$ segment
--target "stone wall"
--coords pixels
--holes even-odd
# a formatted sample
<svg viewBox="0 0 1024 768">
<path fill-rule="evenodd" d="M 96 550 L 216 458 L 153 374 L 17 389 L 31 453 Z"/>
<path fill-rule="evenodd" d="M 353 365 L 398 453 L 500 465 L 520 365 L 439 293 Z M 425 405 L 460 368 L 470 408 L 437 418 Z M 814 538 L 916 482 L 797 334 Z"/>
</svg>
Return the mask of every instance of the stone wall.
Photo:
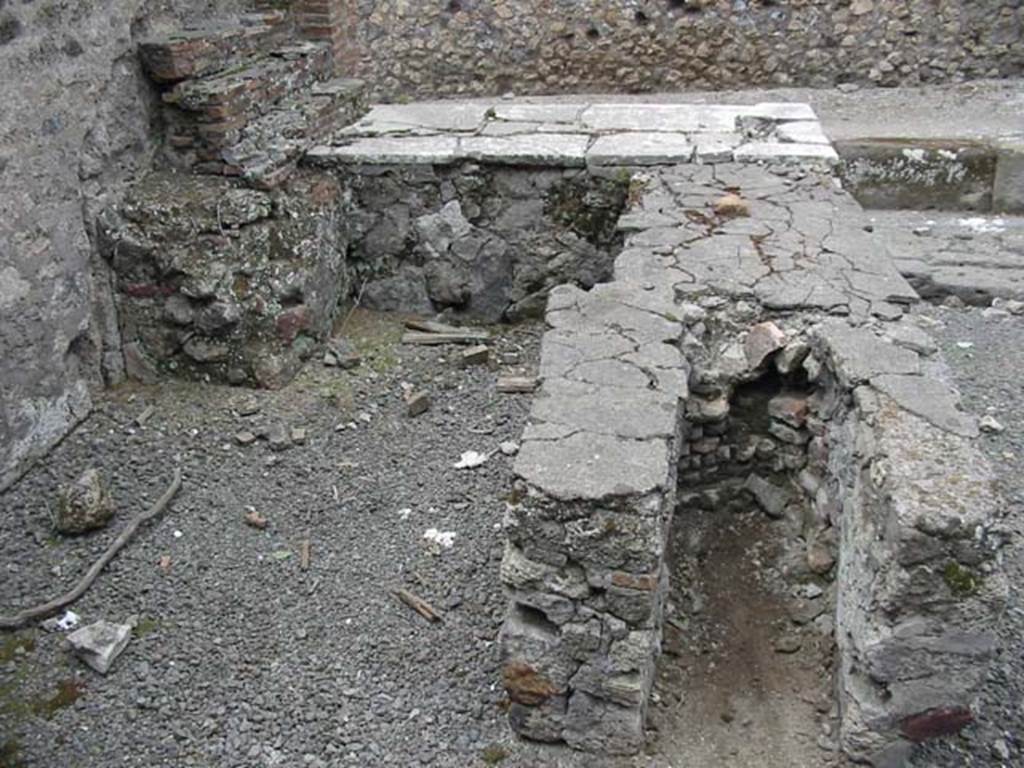
<svg viewBox="0 0 1024 768">
<path fill-rule="evenodd" d="M 829 175 L 805 162 L 802 166 L 684 165 L 634 177 L 628 212 L 619 220 L 626 246 L 614 264 L 614 280 L 585 291 L 567 285 L 551 291 L 541 352 L 540 383 L 515 465 L 516 484 L 504 517 L 507 543 L 501 571 L 511 602 L 500 640 L 512 728 L 529 738 L 600 752 L 629 753 L 642 749 L 647 701 L 660 640 L 669 525 L 687 527 L 696 509 L 760 507 L 790 544 L 777 567 L 788 595 L 809 577 L 820 579 L 835 612 L 793 617 L 795 634 L 835 635 L 840 733 L 835 749 L 877 767 L 903 765 L 917 742 L 953 734 L 972 720 L 977 692 L 996 649 L 992 626 L 1007 589 L 996 553 L 1002 542 L 991 470 L 973 441 L 979 434 L 974 418 L 960 411 L 935 344 L 906 311 L 917 298 L 864 226 L 863 213 Z"/>
<path fill-rule="evenodd" d="M 387 100 L 411 97 L 582 92 L 639 92 L 688 88 L 715 89 L 778 85 L 830 86 L 842 81 L 886 85 L 946 82 L 965 78 L 1014 76 L 1024 72 L 1024 42 L 1021 4 L 1015 0 L 670 0 L 596 0 L 545 2 L 534 0 L 454 0 L 415 4 L 405 0 L 342 0 L 358 12 L 355 52 L 356 74 L 371 83 L 376 97 Z"/>
<path fill-rule="evenodd" d="M 404 167 L 360 166 L 339 173 L 352 198 L 352 246 L 349 264 L 356 287 L 364 285 L 363 302 L 371 308 L 429 314 L 440 311 L 490 322 L 541 315 L 550 288 L 568 281 L 588 287 L 610 276 L 612 258 L 622 243 L 615 226 L 626 201 L 628 177 L 612 172 L 603 177 L 584 170 L 467 163 L 451 165 L 417 165 Z"/>
<path fill-rule="evenodd" d="M 237 9 L 234 0 L 38 0 L 32 3 L 0 2 L 0 153 L 0 474 L 0 490 L 10 484 L 30 460 L 42 454 L 91 408 L 87 382 L 101 380 L 101 370 L 114 381 L 122 368 L 106 273 L 92 254 L 90 222 L 96 211 L 119 195 L 122 182 L 148 164 L 151 151 L 151 93 L 142 76 L 135 53 L 139 39 L 153 32 Z"/>
</svg>

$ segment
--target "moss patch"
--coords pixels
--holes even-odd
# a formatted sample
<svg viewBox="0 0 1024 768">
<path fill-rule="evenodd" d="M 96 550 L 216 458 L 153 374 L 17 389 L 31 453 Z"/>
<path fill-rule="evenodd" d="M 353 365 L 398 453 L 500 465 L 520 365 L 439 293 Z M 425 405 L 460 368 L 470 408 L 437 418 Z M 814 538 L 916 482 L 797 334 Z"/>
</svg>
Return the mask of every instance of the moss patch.
<svg viewBox="0 0 1024 768">
<path fill-rule="evenodd" d="M 3 638 L 0 642 L 0 663 L 6 663 L 16 658 L 16 656 L 31 652 L 36 648 L 36 641 L 34 632 L 28 632 L 16 633 Z"/>
<path fill-rule="evenodd" d="M 484 749 L 481 756 L 483 761 L 486 765 L 496 765 L 502 762 L 508 755 L 508 751 L 502 745 L 496 744 L 491 744 Z"/>
<path fill-rule="evenodd" d="M 134 629 L 134 633 L 135 637 L 141 639 L 158 630 L 160 625 L 156 619 L 144 617 L 139 620 Z"/>
<path fill-rule="evenodd" d="M 0 744 L 0 768 L 21 768 L 26 764 L 19 758 L 20 746 L 17 740 L 12 738 L 8 738 Z"/>
<path fill-rule="evenodd" d="M 981 577 L 955 562 L 950 562 L 943 570 L 943 579 L 955 597 L 965 597 L 975 594 L 981 586 Z"/>
<path fill-rule="evenodd" d="M 72 679 L 58 681 L 56 693 L 52 696 L 38 699 L 32 703 L 31 708 L 34 714 L 47 719 L 52 718 L 57 712 L 74 704 L 83 694 L 85 690 L 85 683 Z"/>
</svg>

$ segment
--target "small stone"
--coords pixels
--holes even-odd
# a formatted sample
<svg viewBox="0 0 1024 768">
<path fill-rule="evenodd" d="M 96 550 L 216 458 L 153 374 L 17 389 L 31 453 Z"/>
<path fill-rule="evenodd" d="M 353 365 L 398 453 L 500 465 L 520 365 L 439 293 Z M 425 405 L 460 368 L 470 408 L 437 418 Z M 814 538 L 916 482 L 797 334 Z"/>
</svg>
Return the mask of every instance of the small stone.
<svg viewBox="0 0 1024 768">
<path fill-rule="evenodd" d="M 979 428 L 984 432 L 991 434 L 996 434 L 1004 432 L 1005 428 L 996 418 L 991 415 L 984 415 L 979 422 Z"/>
<path fill-rule="evenodd" d="M 237 409 L 238 414 L 241 416 L 249 416 L 257 414 L 261 410 L 261 406 L 258 400 L 254 398 L 247 398 L 240 403 Z"/>
<path fill-rule="evenodd" d="M 263 530 L 267 528 L 268 524 L 268 520 L 257 512 L 254 508 L 250 507 L 244 518 L 245 524 L 256 529 Z"/>
<path fill-rule="evenodd" d="M 1001 309 L 1006 311 L 1013 315 L 1024 315 L 1024 301 L 1009 299 L 995 298 L 992 302 L 992 308 Z"/>
<path fill-rule="evenodd" d="M 1007 310 L 1000 308 L 989 307 L 982 310 L 982 315 L 985 319 L 992 320 L 1001 320 L 1008 319 L 1011 315 Z"/>
<path fill-rule="evenodd" d="M 1005 762 L 1010 760 L 1011 754 L 1009 747 L 1004 739 L 996 739 L 991 745 L 991 751 L 993 756 L 1000 760 Z"/>
<path fill-rule="evenodd" d="M 851 93 L 856 91 L 860 89 L 859 85 L 855 83 L 841 83 L 836 86 L 838 90 L 843 93 Z"/>
<path fill-rule="evenodd" d="M 499 444 L 499 449 L 503 455 L 509 456 L 513 456 L 517 454 L 520 446 L 516 441 L 506 441 Z"/>
<path fill-rule="evenodd" d="M 737 194 L 730 193 L 723 196 L 716 200 L 713 207 L 716 214 L 723 217 L 744 217 L 749 216 L 749 204 Z"/>
<path fill-rule="evenodd" d="M 63 486 L 58 490 L 57 513 L 54 523 L 56 530 L 63 534 L 78 534 L 105 527 L 114 515 L 113 502 L 103 483 L 97 470 L 88 468 L 75 483 Z"/>
<path fill-rule="evenodd" d="M 787 337 L 775 323 L 769 321 L 753 326 L 750 330 L 744 343 L 744 352 L 746 356 L 748 365 L 752 369 L 757 369 L 771 354 L 785 346 Z"/>
<path fill-rule="evenodd" d="M 777 653 L 786 654 L 793 654 L 800 650 L 802 643 L 801 639 L 796 634 L 788 634 L 776 639 L 773 644 L 773 648 Z"/>
<path fill-rule="evenodd" d="M 803 363 L 810 351 L 810 347 L 807 343 L 800 341 L 796 341 L 786 345 L 783 349 L 779 351 L 775 358 L 775 364 L 778 371 L 783 374 L 789 374 L 794 372 Z"/>
<path fill-rule="evenodd" d="M 307 440 L 307 429 L 299 427 L 295 427 L 291 429 L 290 437 L 291 435 L 291 440 L 294 444 L 299 445 L 304 444 Z"/>
<path fill-rule="evenodd" d="M 283 425 L 279 424 L 275 424 L 268 428 L 265 435 L 271 449 L 277 451 L 283 451 L 291 446 L 290 435 Z"/>
<path fill-rule="evenodd" d="M 815 542 L 808 545 L 806 556 L 808 567 L 814 573 L 820 575 L 826 574 L 831 570 L 835 563 L 835 559 L 830 548 L 819 542 Z"/>
<path fill-rule="evenodd" d="M 460 356 L 460 362 L 463 367 L 467 367 L 477 365 L 486 365 L 490 358 L 490 351 L 488 347 L 484 345 L 477 345 L 463 350 Z"/>
<path fill-rule="evenodd" d="M 329 351 L 325 353 L 323 359 L 323 365 L 327 367 L 336 367 L 338 364 L 338 359 Z"/>
<path fill-rule="evenodd" d="M 105 675 L 114 661 L 127 645 L 130 639 L 131 627 L 126 624 L 116 624 L 102 620 L 78 630 L 69 635 L 67 639 L 74 653 L 84 662 L 98 672 Z"/>
<path fill-rule="evenodd" d="M 783 517 L 786 508 L 791 498 L 788 491 L 775 485 L 756 474 L 750 474 L 744 483 L 743 488 L 751 493 L 759 505 L 769 517 L 777 519 Z"/>
<path fill-rule="evenodd" d="M 912 233 L 917 236 L 925 236 L 930 234 L 932 230 L 930 226 L 918 226 L 913 229 Z"/>
<path fill-rule="evenodd" d="M 235 441 L 240 445 L 248 445 L 256 441 L 257 438 L 255 434 L 247 430 L 239 431 L 235 436 Z"/>
<path fill-rule="evenodd" d="M 330 365 L 327 361 L 328 354 L 334 360 L 333 365 L 348 370 L 358 367 L 362 362 L 362 358 L 351 341 L 347 339 L 337 338 L 328 340 L 324 361 L 326 365 Z"/>
<path fill-rule="evenodd" d="M 411 418 L 425 413 L 431 406 L 431 398 L 426 392 L 419 391 L 409 393 L 406 398 L 407 413 Z"/>
<path fill-rule="evenodd" d="M 793 395 L 781 394 L 770 399 L 768 403 L 768 413 L 772 418 L 797 429 L 802 428 L 806 422 L 809 410 L 807 398 Z"/>
</svg>

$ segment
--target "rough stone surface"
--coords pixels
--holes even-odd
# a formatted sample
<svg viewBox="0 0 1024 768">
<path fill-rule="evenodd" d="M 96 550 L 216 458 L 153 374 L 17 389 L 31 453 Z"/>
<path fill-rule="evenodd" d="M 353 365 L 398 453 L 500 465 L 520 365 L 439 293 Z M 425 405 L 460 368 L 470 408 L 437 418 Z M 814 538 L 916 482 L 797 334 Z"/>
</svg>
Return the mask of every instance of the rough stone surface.
<svg viewBox="0 0 1024 768">
<path fill-rule="evenodd" d="M 357 4 L 352 57 L 358 75 L 373 83 L 376 95 L 387 98 L 502 94 L 509 90 L 544 93 L 701 89 L 793 84 L 831 86 L 838 82 L 892 85 L 947 81 L 961 77 L 1010 76 L 1021 73 L 1020 6 L 1005 0 L 988 0 L 967 5 L 952 0 L 911 2 L 814 0 L 796 5 L 697 0 L 668 3 L 587 0 L 567 6 L 514 0 L 491 4 L 445 3 L 425 8 L 391 0 Z"/>
<path fill-rule="evenodd" d="M 139 39 L 176 26 L 184 17 L 196 21 L 237 9 L 235 2 L 120 0 L 99 7 L 90 4 L 6 3 L 0 12 L 0 67 L 4 73 L 0 87 L 4 108 L 0 117 L 0 342 L 0 488 L 6 487 L 34 459 L 42 454 L 88 413 L 91 406 L 86 382 L 118 381 L 124 367 L 105 269 L 91 250 L 92 218 L 101 207 L 118 197 L 128 176 L 147 166 L 154 146 L 149 130 L 152 105 L 141 73 L 133 61 Z"/>
<path fill-rule="evenodd" d="M 987 535 L 999 505 L 988 466 L 972 442 L 979 431 L 963 412 L 933 343 L 913 332 L 903 316 L 917 297 L 861 226 L 863 214 L 824 170 L 720 165 L 675 167 L 633 177 L 625 240 L 612 281 L 585 291 L 565 285 L 549 295 L 538 391 L 516 464 L 517 489 L 506 516 L 503 576 L 511 600 L 501 648 L 505 668 L 527 668 L 553 685 L 544 700 L 521 701 L 510 722 L 521 733 L 593 751 L 632 752 L 640 747 L 652 658 L 639 652 L 622 677 L 612 660 L 617 637 L 658 629 L 665 588 L 666 506 L 672 498 L 724 499 L 737 480 L 778 524 L 796 526 L 805 540 L 800 568 L 824 579 L 839 565 L 835 633 L 839 655 L 840 748 L 852 758 L 885 762 L 891 754 L 907 755 L 909 742 L 951 733 L 970 720 L 969 706 L 995 648 L 990 619 L 1001 602 L 1006 582 L 992 564 L 999 539 Z M 738 418 L 750 418 L 758 397 L 742 387 L 777 370 L 787 378 L 760 401 L 767 427 L 760 436 L 733 432 Z M 660 370 L 630 368 L 641 345 L 683 350 L 684 362 L 662 353 L 663 367 L 688 371 L 688 386 L 673 386 Z M 742 194 L 750 216 L 735 218 L 714 209 L 725 192 Z M 796 635 L 780 639 L 787 654 L 803 648 Z M 532 646 L 523 639 L 539 631 L 544 643 Z"/>
<path fill-rule="evenodd" d="M 132 187 L 121 205 L 103 212 L 99 248 L 111 265 L 123 339 L 135 347 L 138 367 L 177 376 L 277 388 L 287 382 L 316 351 L 329 332 L 340 298 L 346 291 L 345 253 L 348 236 L 339 187 L 333 178 L 301 174 L 273 194 L 249 189 L 224 179 L 155 172 Z"/>
<path fill-rule="evenodd" d="M 62 487 L 59 491 L 56 506 L 55 529 L 62 534 L 79 534 L 106 526 L 115 513 L 113 502 L 97 470 L 89 469 L 76 482 Z"/>
</svg>

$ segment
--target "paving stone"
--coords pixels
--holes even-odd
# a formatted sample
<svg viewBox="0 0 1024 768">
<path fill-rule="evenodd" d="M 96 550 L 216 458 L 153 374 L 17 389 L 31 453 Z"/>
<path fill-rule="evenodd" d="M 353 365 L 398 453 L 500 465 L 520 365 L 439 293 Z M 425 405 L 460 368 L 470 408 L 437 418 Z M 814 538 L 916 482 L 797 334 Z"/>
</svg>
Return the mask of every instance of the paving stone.
<svg viewBox="0 0 1024 768">
<path fill-rule="evenodd" d="M 637 496 L 665 488 L 670 480 L 668 445 L 664 439 L 639 440 L 611 435 L 576 432 L 565 438 L 549 441 L 531 440 L 524 436 L 515 464 L 515 474 L 551 497 L 562 500 L 595 500 L 604 498 Z"/>
<path fill-rule="evenodd" d="M 317 164 L 367 164 L 371 165 L 418 164 L 450 164 L 458 159 L 458 140 L 452 136 L 430 137 L 360 138 L 341 146 L 323 146 L 314 148 L 307 153 L 307 158 Z"/>
<path fill-rule="evenodd" d="M 557 134 L 540 133 L 533 135 L 519 135 L 502 137 L 478 136 L 461 139 L 458 150 L 459 158 L 490 163 L 516 165 L 547 165 L 561 167 L 579 167 L 584 166 L 589 137 L 579 134 Z"/>
<path fill-rule="evenodd" d="M 598 137 L 586 152 L 586 164 L 598 166 L 616 165 L 637 166 L 674 164 L 689 162 L 693 159 L 695 148 L 689 136 L 682 133 L 672 133 L 631 132 L 627 133 L 607 134 Z"/>
</svg>

